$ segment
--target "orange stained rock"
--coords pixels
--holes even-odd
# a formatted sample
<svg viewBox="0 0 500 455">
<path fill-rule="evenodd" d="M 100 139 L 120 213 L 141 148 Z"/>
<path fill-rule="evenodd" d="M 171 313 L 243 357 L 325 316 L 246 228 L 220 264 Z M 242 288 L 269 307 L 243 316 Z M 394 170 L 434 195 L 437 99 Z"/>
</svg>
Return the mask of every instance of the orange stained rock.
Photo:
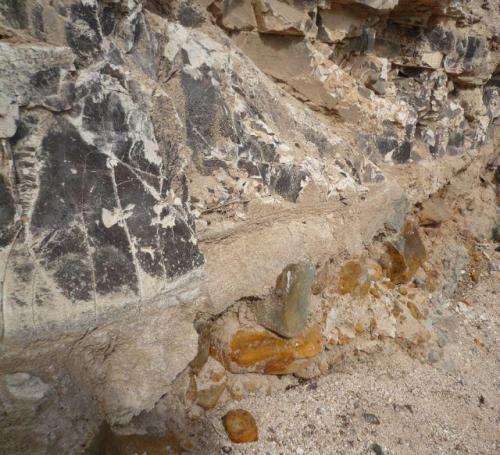
<svg viewBox="0 0 500 455">
<path fill-rule="evenodd" d="M 386 243 L 386 249 L 390 259 L 390 265 L 387 271 L 388 275 L 392 282 L 398 284 L 408 282 L 413 276 L 419 267 L 426 261 L 427 255 L 426 251 L 418 230 L 417 226 L 408 221 L 403 228 L 400 238 L 395 242 L 390 242 Z"/>
<path fill-rule="evenodd" d="M 319 327 L 315 326 L 299 336 L 289 339 L 285 339 L 268 332 L 249 330 L 239 330 L 233 337 L 230 343 L 230 351 L 229 355 L 223 356 L 225 361 L 229 360 L 242 367 L 249 367 L 258 364 L 263 364 L 263 369 L 266 374 L 282 374 L 290 372 L 290 366 L 296 360 L 314 357 L 322 351 L 322 342 L 321 331 Z"/>
<path fill-rule="evenodd" d="M 340 271 L 339 288 L 339 292 L 342 294 L 346 294 L 351 293 L 357 288 L 360 278 L 362 274 L 362 269 L 361 264 L 357 261 L 349 261 L 343 265 Z"/>
<path fill-rule="evenodd" d="M 382 267 L 375 261 L 368 258 L 361 258 L 363 259 L 348 261 L 343 265 L 340 271 L 338 291 L 342 294 L 354 293 L 356 290 L 361 296 L 366 296 L 370 290 L 371 283 L 382 279 Z"/>
<path fill-rule="evenodd" d="M 244 443 L 253 442 L 258 440 L 258 431 L 255 419 L 248 411 L 242 409 L 230 410 L 222 419 L 224 427 L 231 441 L 237 443 Z"/>
</svg>

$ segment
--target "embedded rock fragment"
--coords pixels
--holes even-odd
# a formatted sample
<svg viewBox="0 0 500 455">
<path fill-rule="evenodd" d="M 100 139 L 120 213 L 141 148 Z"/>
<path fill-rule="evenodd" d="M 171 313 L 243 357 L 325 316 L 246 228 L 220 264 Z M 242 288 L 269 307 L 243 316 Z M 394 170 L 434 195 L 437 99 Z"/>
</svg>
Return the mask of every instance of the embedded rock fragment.
<svg viewBox="0 0 500 455">
<path fill-rule="evenodd" d="M 395 304 L 394 306 L 393 313 L 397 321 L 396 328 L 396 338 L 405 343 L 409 343 L 411 345 L 418 345 L 430 340 L 432 336 L 428 328 L 419 320 L 424 318 L 418 313 L 416 319 L 412 313 L 412 310 L 405 305 Z"/>
<path fill-rule="evenodd" d="M 315 269 L 313 265 L 307 262 L 296 264 L 292 264 L 286 267 L 278 277 L 271 297 L 257 303 L 256 308 L 257 319 L 259 323 L 266 328 L 275 332 L 282 336 L 289 338 L 296 336 L 304 329 L 308 318 L 310 301 L 311 287 L 315 274 Z"/>
<path fill-rule="evenodd" d="M 214 408 L 220 400 L 222 394 L 227 386 L 226 372 L 223 366 L 216 360 L 212 357 L 209 357 L 204 365 L 194 378 L 195 389 L 195 400 L 196 404 L 207 410 Z"/>
<path fill-rule="evenodd" d="M 408 282 L 412 277 L 420 266 L 424 263 L 427 257 L 427 253 L 417 228 L 414 224 L 407 222 L 403 228 L 400 236 L 394 241 L 385 243 L 388 256 L 388 264 L 384 264 L 388 275 L 392 282 L 396 284 Z"/>
<path fill-rule="evenodd" d="M 21 373 L 8 374 L 4 376 L 4 381 L 8 391 L 14 398 L 24 400 L 38 401 L 47 395 L 50 386 L 37 377 L 26 373 Z"/>
<path fill-rule="evenodd" d="M 225 317 L 218 322 L 211 335 L 210 344 L 210 354 L 225 366 L 227 370 L 234 373 L 255 372 L 266 374 L 291 374 L 305 368 L 315 356 L 322 352 L 322 341 L 320 328 L 316 326 L 307 329 L 301 334 L 288 340 L 256 327 L 240 327 L 239 323 L 230 317 Z"/>
<path fill-rule="evenodd" d="M 313 295 L 317 295 L 322 293 L 326 289 L 332 285 L 334 281 L 334 266 L 330 260 L 328 260 L 317 270 L 316 275 L 311 287 L 311 291 Z"/>
<path fill-rule="evenodd" d="M 4 100 L 1 104 L 10 104 L 15 103 L 19 106 L 35 107 L 40 106 L 52 111 L 61 111 L 68 110 L 72 105 L 75 95 L 75 86 L 70 73 L 74 70 L 74 54 L 66 47 L 40 46 L 29 46 L 0 42 L 0 91 L 3 97 L 9 97 L 11 101 Z"/>
<path fill-rule="evenodd" d="M 251 374 L 228 374 L 228 378 L 227 389 L 232 399 L 237 400 L 243 399 L 253 395 L 263 394 L 270 395 L 271 393 L 285 389 L 286 385 L 292 383 L 295 379 L 282 376 Z"/>
<path fill-rule="evenodd" d="M 340 294 L 358 294 L 361 296 L 366 296 L 370 289 L 371 283 L 382 280 L 382 268 L 379 263 L 369 258 L 365 258 L 349 261 L 340 268 L 338 290 Z"/>
<path fill-rule="evenodd" d="M 17 127 L 16 123 L 19 117 L 19 107 L 14 100 L 9 98 L 4 94 L 0 92 L 0 138 L 6 138 L 11 137 L 15 134 Z"/>
<path fill-rule="evenodd" d="M 491 77 L 496 65 L 492 59 L 486 39 L 480 36 L 476 36 L 459 34 L 456 41 L 455 49 L 445 57 L 443 64 L 446 72 L 455 76 L 457 80 L 464 84 L 471 85 L 482 85 Z"/>
</svg>

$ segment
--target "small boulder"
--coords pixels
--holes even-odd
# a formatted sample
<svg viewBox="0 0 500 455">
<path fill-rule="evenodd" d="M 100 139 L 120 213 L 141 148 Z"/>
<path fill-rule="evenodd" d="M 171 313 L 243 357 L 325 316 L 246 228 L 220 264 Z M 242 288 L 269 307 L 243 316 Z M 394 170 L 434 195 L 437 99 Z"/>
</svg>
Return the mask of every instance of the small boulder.
<svg viewBox="0 0 500 455">
<path fill-rule="evenodd" d="M 241 409 L 230 410 L 222 419 L 224 427 L 231 441 L 235 443 L 245 443 L 258 441 L 258 431 L 255 419 L 248 411 Z"/>
</svg>

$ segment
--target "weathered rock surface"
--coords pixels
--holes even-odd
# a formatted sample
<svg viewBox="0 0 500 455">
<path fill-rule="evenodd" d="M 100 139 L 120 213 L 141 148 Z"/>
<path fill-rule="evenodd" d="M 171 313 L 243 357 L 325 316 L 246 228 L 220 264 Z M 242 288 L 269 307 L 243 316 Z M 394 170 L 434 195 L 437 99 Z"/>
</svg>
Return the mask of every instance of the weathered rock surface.
<svg viewBox="0 0 500 455">
<path fill-rule="evenodd" d="M 485 265 L 479 242 L 488 242 L 498 226 L 496 183 L 490 178 L 500 143 L 499 1 L 317 0 L 191 0 L 158 1 L 152 0 L 6 0 L 0 4 L 0 399 L 10 415 L 0 415 L 0 439 L 7 453 L 75 453 L 97 434 L 125 451 L 173 444 L 178 450 L 188 447 L 169 437 L 173 428 L 227 400 L 255 390 L 271 390 L 272 380 L 264 376 L 292 374 L 307 379 L 324 373 L 351 349 L 369 350 L 386 339 L 415 351 L 438 338 L 431 327 L 435 301 L 453 295 L 462 279 L 477 280 Z M 36 432 L 31 448 L 21 435 Z M 58 399 L 68 407 L 59 416 L 55 410 Z M 147 428 L 154 428 L 160 441 L 150 441 Z M 247 381 L 247 372 L 261 379 Z M 79 422 L 70 436 L 71 421 Z"/>
<path fill-rule="evenodd" d="M 5 384 L 10 394 L 17 399 L 38 401 L 46 395 L 49 389 L 49 386 L 36 376 L 32 376 L 27 373 L 15 373 L 13 374 L 5 375 Z"/>
</svg>

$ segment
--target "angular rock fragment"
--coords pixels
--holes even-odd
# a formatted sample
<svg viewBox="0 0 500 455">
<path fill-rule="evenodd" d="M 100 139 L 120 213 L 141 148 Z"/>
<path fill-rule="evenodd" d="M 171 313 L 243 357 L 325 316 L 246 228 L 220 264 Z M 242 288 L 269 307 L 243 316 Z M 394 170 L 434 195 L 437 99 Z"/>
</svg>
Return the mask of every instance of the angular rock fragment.
<svg viewBox="0 0 500 455">
<path fill-rule="evenodd" d="M 198 390 L 196 394 L 196 404 L 206 410 L 212 409 L 216 406 L 219 401 L 222 394 L 226 388 L 226 384 L 217 384 L 206 389 Z"/>
<path fill-rule="evenodd" d="M 344 264 L 340 270 L 338 289 L 339 293 L 344 294 L 351 294 L 355 293 L 365 297 L 368 294 L 371 284 L 382 279 L 382 268 L 378 262 L 368 258 L 363 258 L 359 260 L 353 260 Z"/>
<path fill-rule="evenodd" d="M 322 265 L 317 272 L 311 288 L 312 293 L 316 296 L 333 284 L 334 280 L 334 267 L 331 261 L 329 260 Z"/>
<path fill-rule="evenodd" d="M 414 301 L 408 300 L 406 303 L 406 305 L 415 320 L 421 320 L 425 319 L 425 317 L 423 313 Z"/>
<path fill-rule="evenodd" d="M 285 81 L 293 88 L 316 104 L 330 109 L 334 108 L 340 98 L 340 87 L 335 87 L 334 80 L 340 74 L 337 66 L 328 61 L 328 55 L 323 55 L 302 39 L 295 37 L 288 38 L 281 36 L 261 35 L 254 33 L 242 33 L 235 38 L 236 44 L 253 60 L 262 71 L 281 81 Z M 328 80 L 332 80 L 332 86 L 328 87 Z"/>
<path fill-rule="evenodd" d="M 5 99 L 1 104 L 11 104 L 15 101 L 17 105 L 30 107 L 41 106 L 52 111 L 64 111 L 70 109 L 73 104 L 75 96 L 75 85 L 70 74 L 74 69 L 75 55 L 66 47 L 42 46 L 28 46 L 18 45 L 0 42 L 0 93 L 5 97 L 14 97 L 8 103 Z"/>
<path fill-rule="evenodd" d="M 389 258 L 389 264 L 385 265 L 388 276 L 391 280 L 395 284 L 408 282 L 413 276 L 417 270 L 425 261 L 427 257 L 427 253 L 417 228 L 414 224 L 408 222 L 404 226 L 400 235 L 395 241 L 386 243 L 386 248 Z"/>
<path fill-rule="evenodd" d="M 414 317 L 410 309 L 405 305 L 394 304 L 393 313 L 397 321 L 396 328 L 396 338 L 404 343 L 408 343 L 411 345 L 419 345 L 430 340 L 432 335 L 425 325 L 420 321 L 421 317 L 417 319 Z"/>
<path fill-rule="evenodd" d="M 318 37 L 323 41 L 329 43 L 334 43 L 339 42 L 349 37 L 361 36 L 363 30 L 363 26 L 366 21 L 366 17 L 358 14 L 347 7 L 340 5 L 332 5 L 330 9 L 320 10 L 318 14 L 320 19 L 320 25 L 318 33 Z"/>
<path fill-rule="evenodd" d="M 253 0 L 253 5 L 258 31 L 262 33 L 266 33 L 284 35 L 294 35 L 303 36 L 315 25 L 308 13 L 306 5 L 301 5 L 296 2 L 290 2 L 278 0 Z"/>
<path fill-rule="evenodd" d="M 277 279 L 276 284 L 271 297 L 257 303 L 256 308 L 257 319 L 260 324 L 268 329 L 273 331 L 282 336 L 290 338 L 299 334 L 304 328 L 308 319 L 310 301 L 311 287 L 315 274 L 315 269 L 313 265 L 306 262 L 296 264 L 291 264 L 284 269 Z"/>
<path fill-rule="evenodd" d="M 436 69 L 440 67 L 443 59 L 443 56 L 441 52 L 435 51 L 437 52 L 433 52 L 423 53 L 422 56 L 422 63 L 425 65 Z"/>
<path fill-rule="evenodd" d="M 223 27 L 229 30 L 238 30 L 242 31 L 255 29 L 257 26 L 254 10 L 253 2 L 245 0 L 240 0 L 228 2 L 224 2 L 219 0 L 212 3 L 210 6 L 212 13 L 216 15 Z"/>
<path fill-rule="evenodd" d="M 196 387 L 195 398 L 195 402 L 204 409 L 207 410 L 214 408 L 217 404 L 227 386 L 226 381 L 227 380 L 224 367 L 216 360 L 212 357 L 209 357 L 201 370 L 196 375 L 194 379 Z"/>
<path fill-rule="evenodd" d="M 491 57 L 486 39 L 480 36 L 466 35 L 459 34 L 457 38 L 454 51 L 448 54 L 444 59 L 443 63 L 445 71 L 453 76 L 463 84 L 468 85 L 475 86 L 484 84 L 491 76 L 495 68 L 495 64 Z"/>
</svg>

